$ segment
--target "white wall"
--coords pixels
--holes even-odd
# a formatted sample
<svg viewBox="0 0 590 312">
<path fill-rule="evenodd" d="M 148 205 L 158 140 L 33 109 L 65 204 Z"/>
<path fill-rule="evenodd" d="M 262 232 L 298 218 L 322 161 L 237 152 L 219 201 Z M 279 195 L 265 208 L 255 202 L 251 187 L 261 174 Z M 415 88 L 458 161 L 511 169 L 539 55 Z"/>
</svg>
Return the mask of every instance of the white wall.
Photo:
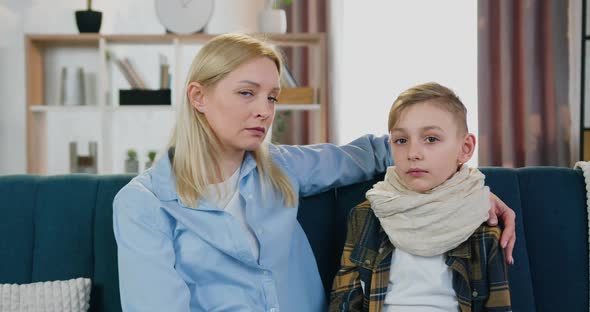
<svg viewBox="0 0 590 312">
<path fill-rule="evenodd" d="M 331 44 L 332 52 L 339 55 L 333 58 L 331 78 L 332 86 L 332 138 L 335 143 L 346 143 L 365 133 L 387 134 L 387 115 L 391 105 L 399 93 L 418 83 L 436 81 L 449 87 L 457 93 L 468 109 L 468 124 L 471 132 L 477 135 L 477 0 L 411 0 L 380 0 L 368 1 L 342 0 L 332 0 L 332 40 Z M 471 165 L 477 165 L 477 153 L 471 160 Z"/>
<path fill-rule="evenodd" d="M 22 14 L 25 6 L 30 5 L 29 1 L 11 0 L 1 0 L 0 5 L 0 174 L 19 173 L 24 173 L 26 169 L 25 138 L 25 110 L 24 105 L 25 101 L 24 82 L 25 77 L 24 68 L 24 41 L 22 36 L 23 30 Z"/>
</svg>

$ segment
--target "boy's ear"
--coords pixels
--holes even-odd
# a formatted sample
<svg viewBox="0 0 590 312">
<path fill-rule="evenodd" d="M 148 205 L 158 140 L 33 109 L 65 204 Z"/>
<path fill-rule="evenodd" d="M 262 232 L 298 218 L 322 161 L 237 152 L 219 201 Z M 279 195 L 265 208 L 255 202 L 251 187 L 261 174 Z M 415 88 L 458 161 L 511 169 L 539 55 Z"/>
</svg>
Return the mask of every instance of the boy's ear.
<svg viewBox="0 0 590 312">
<path fill-rule="evenodd" d="M 202 113 L 206 111 L 206 106 L 204 100 L 204 88 L 200 83 L 196 82 L 190 82 L 187 89 L 187 95 L 191 105 L 198 111 Z"/>
<path fill-rule="evenodd" d="M 476 139 L 474 135 L 470 133 L 468 133 L 464 138 L 462 144 L 460 153 L 458 158 L 458 162 L 463 163 L 461 164 L 468 162 L 471 158 L 472 157 L 475 150 L 476 143 Z"/>
</svg>

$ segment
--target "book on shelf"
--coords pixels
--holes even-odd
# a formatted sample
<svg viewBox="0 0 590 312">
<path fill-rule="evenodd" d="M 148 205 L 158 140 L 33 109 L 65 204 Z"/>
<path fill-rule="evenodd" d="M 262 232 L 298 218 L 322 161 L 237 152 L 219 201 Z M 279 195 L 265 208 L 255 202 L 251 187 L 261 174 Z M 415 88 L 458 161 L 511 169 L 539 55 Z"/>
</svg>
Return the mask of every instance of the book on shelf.
<svg viewBox="0 0 590 312">
<path fill-rule="evenodd" d="M 298 87 L 299 85 L 297 81 L 294 77 L 292 73 L 287 64 L 287 59 L 286 54 L 283 49 L 282 50 L 279 46 L 275 45 L 274 48 L 282 57 L 283 60 L 281 68 L 281 74 L 280 81 L 281 87 L 286 88 L 284 87 L 291 88 Z"/>
<path fill-rule="evenodd" d="M 170 87 L 170 83 L 169 64 L 166 56 L 162 54 L 159 55 L 160 63 L 160 89 L 169 89 Z"/>
<path fill-rule="evenodd" d="M 298 87 L 298 83 L 293 76 L 287 65 L 283 62 L 282 68 L 281 71 L 281 86 L 291 88 Z"/>
<path fill-rule="evenodd" d="M 130 84 L 133 89 L 146 89 L 146 86 L 144 82 L 136 71 L 128 58 L 121 59 L 123 60 L 118 59 L 116 60 L 117 64 L 127 80 Z"/>
<path fill-rule="evenodd" d="M 132 89 L 146 89 L 146 85 L 144 81 L 137 72 L 131 62 L 129 58 L 119 58 L 111 51 L 107 51 L 107 59 L 113 60 L 113 61 L 117 66 L 127 82 L 128 82 Z"/>
<path fill-rule="evenodd" d="M 63 66 L 60 72 L 58 97 L 57 101 L 58 105 L 85 105 L 91 102 L 87 100 L 88 88 L 92 88 L 92 85 L 87 86 L 87 82 L 85 78 L 87 75 L 82 67 L 76 66 Z"/>
</svg>

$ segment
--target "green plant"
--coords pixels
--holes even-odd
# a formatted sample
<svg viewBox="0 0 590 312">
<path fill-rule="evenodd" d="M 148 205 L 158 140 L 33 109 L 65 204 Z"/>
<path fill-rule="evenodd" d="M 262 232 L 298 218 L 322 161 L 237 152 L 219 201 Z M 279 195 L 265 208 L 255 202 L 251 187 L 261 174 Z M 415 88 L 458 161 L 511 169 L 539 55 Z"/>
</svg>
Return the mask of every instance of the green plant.
<svg viewBox="0 0 590 312">
<path fill-rule="evenodd" d="M 288 128 L 288 120 L 291 115 L 291 111 L 282 111 L 276 113 L 273 125 L 273 131 L 272 135 L 273 143 L 284 143 L 285 138 L 284 137 Z"/>
<path fill-rule="evenodd" d="M 292 4 L 293 0 L 268 0 L 270 3 L 270 7 L 272 7 L 274 9 L 278 9 L 285 6 Z"/>
<path fill-rule="evenodd" d="M 88 0 L 86 1 L 87 3 L 87 10 L 90 11 L 92 10 L 92 0 Z"/>
<path fill-rule="evenodd" d="M 129 149 L 127 152 L 128 159 L 131 160 L 136 160 L 137 158 L 137 154 L 136 150 L 132 149 Z"/>
<path fill-rule="evenodd" d="M 157 152 L 153 150 L 149 150 L 151 151 L 148 151 L 148 158 L 150 162 L 153 162 L 154 161 L 157 154 Z"/>
</svg>

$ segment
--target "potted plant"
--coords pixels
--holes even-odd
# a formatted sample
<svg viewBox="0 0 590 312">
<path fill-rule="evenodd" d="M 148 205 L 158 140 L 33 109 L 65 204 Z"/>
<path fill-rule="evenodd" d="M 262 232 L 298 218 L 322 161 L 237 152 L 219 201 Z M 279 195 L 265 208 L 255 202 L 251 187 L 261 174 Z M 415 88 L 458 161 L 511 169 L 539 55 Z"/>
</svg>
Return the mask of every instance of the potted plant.
<svg viewBox="0 0 590 312">
<path fill-rule="evenodd" d="M 125 161 L 125 172 L 128 173 L 135 174 L 139 173 L 139 163 L 137 159 L 137 152 L 133 149 L 129 149 L 127 152 L 127 157 L 128 157 Z"/>
<path fill-rule="evenodd" d="M 149 152 L 148 150 L 148 160 L 145 165 L 145 169 L 146 169 L 150 168 L 153 164 L 154 161 L 157 154 L 158 153 L 154 150 L 150 150 Z"/>
<path fill-rule="evenodd" d="M 92 0 L 87 0 L 87 9 L 82 11 L 75 11 L 76 23 L 80 33 L 98 33 L 100 29 L 101 25 L 102 16 L 102 12 L 92 10 Z"/>
<path fill-rule="evenodd" d="M 292 0 L 266 0 L 266 4 L 263 10 L 258 13 L 258 24 L 259 32 L 264 33 L 286 33 L 287 27 L 286 13 L 284 9 L 281 9 L 281 5 L 288 5 L 292 3 Z"/>
</svg>

